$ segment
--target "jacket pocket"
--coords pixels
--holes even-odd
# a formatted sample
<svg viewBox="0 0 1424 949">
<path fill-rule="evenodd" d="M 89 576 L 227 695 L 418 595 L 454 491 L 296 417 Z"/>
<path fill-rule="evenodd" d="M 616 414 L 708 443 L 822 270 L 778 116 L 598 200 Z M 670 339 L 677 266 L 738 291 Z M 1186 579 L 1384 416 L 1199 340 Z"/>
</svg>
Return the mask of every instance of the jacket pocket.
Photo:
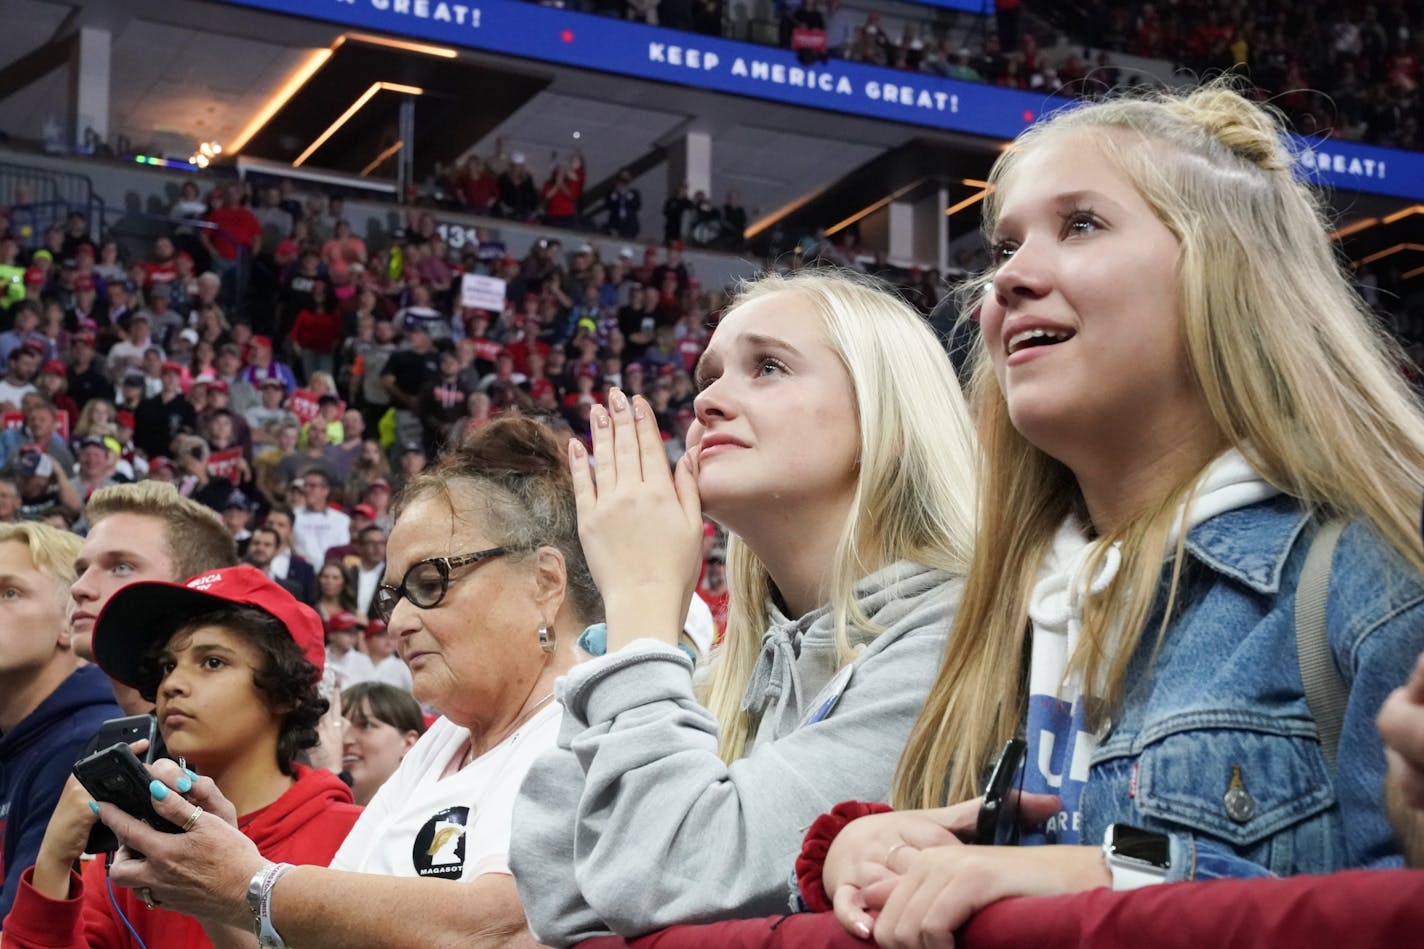
<svg viewBox="0 0 1424 949">
<path fill-rule="evenodd" d="M 1170 733 L 1146 746 L 1140 753 L 1135 802 L 1138 811 L 1161 822 L 1218 839 L 1245 856 L 1279 874 L 1332 868 L 1341 849 L 1339 822 L 1326 814 L 1335 806 L 1335 792 L 1318 742 L 1312 737 L 1238 726 L 1234 727 L 1196 727 Z"/>
</svg>

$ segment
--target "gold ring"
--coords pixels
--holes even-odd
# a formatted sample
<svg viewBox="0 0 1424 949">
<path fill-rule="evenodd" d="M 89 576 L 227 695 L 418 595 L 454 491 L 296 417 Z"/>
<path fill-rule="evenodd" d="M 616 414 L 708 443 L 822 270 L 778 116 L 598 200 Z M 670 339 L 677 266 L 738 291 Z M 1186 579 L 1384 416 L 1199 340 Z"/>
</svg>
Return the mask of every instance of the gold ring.
<svg viewBox="0 0 1424 949">
<path fill-rule="evenodd" d="M 888 869 L 893 869 L 890 865 L 894 855 L 900 848 L 912 847 L 906 842 L 902 842 L 893 846 L 888 850 L 883 863 Z"/>
<path fill-rule="evenodd" d="M 180 830 L 185 833 L 191 830 L 197 823 L 204 812 L 200 806 L 195 806 L 195 810 L 181 827 Z"/>
<path fill-rule="evenodd" d="M 140 887 L 136 892 L 150 911 L 155 908 L 157 903 L 154 899 L 150 888 L 146 887 Z"/>
</svg>

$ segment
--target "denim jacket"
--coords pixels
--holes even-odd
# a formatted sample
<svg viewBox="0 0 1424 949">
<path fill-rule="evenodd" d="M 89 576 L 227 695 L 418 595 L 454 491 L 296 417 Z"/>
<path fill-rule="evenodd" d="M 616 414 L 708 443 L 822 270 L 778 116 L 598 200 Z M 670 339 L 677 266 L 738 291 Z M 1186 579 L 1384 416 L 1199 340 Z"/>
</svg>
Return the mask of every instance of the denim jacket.
<svg viewBox="0 0 1424 949">
<path fill-rule="evenodd" d="M 1295 499 L 1280 497 L 1215 517 L 1189 532 L 1175 616 L 1161 638 L 1146 634 L 1128 672 L 1130 688 L 1093 757 L 1082 801 L 1083 840 L 1099 840 L 1109 824 L 1122 821 L 1168 834 L 1171 840 L 1170 880 L 1318 873 L 1350 867 L 1391 867 L 1403 864 L 1382 804 L 1385 761 L 1374 719 L 1386 695 L 1403 682 L 1416 656 L 1424 649 L 1424 579 L 1363 521 L 1348 524 L 1334 553 L 1327 604 L 1327 633 L 1332 655 L 1350 692 L 1334 772 L 1327 765 L 1304 697 L 1296 646 L 1294 611 L 1296 586 L 1317 524 Z M 1160 611 L 1147 628 L 1160 626 Z"/>
</svg>

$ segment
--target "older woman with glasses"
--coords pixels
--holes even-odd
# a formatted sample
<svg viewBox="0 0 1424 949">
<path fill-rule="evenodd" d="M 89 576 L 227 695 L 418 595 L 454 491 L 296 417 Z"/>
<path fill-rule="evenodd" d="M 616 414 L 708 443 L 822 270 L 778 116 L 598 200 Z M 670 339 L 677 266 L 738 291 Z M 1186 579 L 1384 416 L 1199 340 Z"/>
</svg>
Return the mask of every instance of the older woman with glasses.
<svg viewBox="0 0 1424 949">
<path fill-rule="evenodd" d="M 100 815 L 144 860 L 120 859 L 111 870 L 116 885 L 148 888 L 165 907 L 258 934 L 262 946 L 444 945 L 489 946 L 531 944 L 507 862 L 513 799 L 532 760 L 554 744 L 562 712 L 553 700 L 555 679 L 573 667 L 578 633 L 602 617 L 602 605 L 580 548 L 571 478 L 562 448 L 548 431 L 526 418 L 493 422 L 404 488 L 388 543 L 385 579 L 372 599 L 372 613 L 386 621 L 412 671 L 416 698 L 443 713 L 372 799 L 328 868 L 271 864 L 226 819 L 201 822 L 185 835 L 160 834 L 106 804 Z M 226 818 L 232 809 L 205 781 L 186 794 L 166 793 L 154 808 L 185 819 L 195 803 Z M 166 761 L 151 769 L 162 784 L 175 789 L 181 771 Z"/>
</svg>

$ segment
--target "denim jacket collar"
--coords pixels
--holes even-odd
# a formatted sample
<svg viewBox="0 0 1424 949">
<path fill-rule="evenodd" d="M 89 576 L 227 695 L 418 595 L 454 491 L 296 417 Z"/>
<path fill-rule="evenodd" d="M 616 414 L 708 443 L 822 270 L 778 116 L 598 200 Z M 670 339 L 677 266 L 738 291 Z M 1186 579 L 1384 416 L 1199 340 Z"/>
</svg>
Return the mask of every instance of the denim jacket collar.
<svg viewBox="0 0 1424 949">
<path fill-rule="evenodd" d="M 1224 513 L 1199 525 L 1188 534 L 1185 547 L 1194 557 L 1218 573 L 1243 583 L 1260 593 L 1271 594 L 1278 592 L 1283 568 L 1297 537 L 1311 519 L 1311 514 L 1297 499 L 1283 494 L 1263 502 Z"/>
</svg>

